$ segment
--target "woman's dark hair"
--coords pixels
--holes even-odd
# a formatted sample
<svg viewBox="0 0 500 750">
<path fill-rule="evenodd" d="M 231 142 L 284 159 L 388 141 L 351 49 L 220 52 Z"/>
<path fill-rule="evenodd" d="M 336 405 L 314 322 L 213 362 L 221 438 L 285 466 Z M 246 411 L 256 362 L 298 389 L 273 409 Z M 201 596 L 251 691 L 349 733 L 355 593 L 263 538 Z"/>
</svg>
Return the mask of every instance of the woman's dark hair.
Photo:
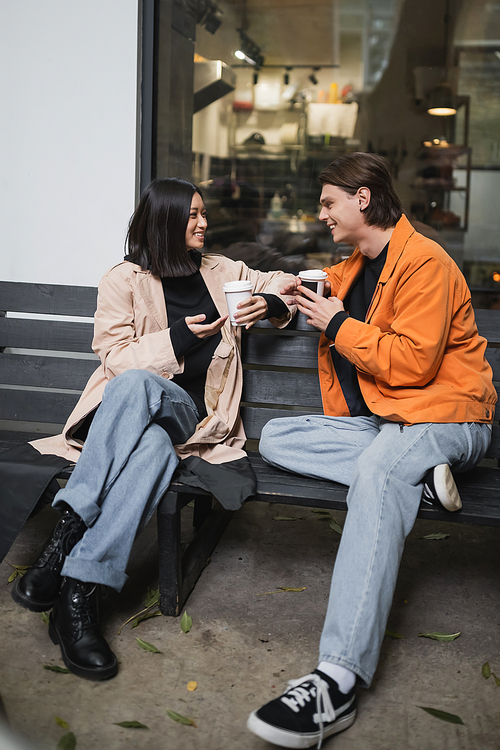
<svg viewBox="0 0 500 750">
<path fill-rule="evenodd" d="M 369 153 L 356 152 L 342 156 L 323 169 L 319 176 L 320 183 L 337 186 L 351 195 L 355 195 L 359 188 L 366 187 L 371 190 L 371 200 L 367 208 L 363 210 L 363 215 L 367 224 L 385 229 L 393 227 L 401 217 L 403 210 L 401 202 L 394 190 L 388 162 L 383 157 Z"/>
<path fill-rule="evenodd" d="M 193 195 L 196 191 L 202 196 L 201 192 L 197 186 L 185 180 L 177 178 L 157 178 L 146 187 L 141 197 L 139 204 L 130 221 L 125 244 L 128 251 L 127 259 L 139 265 L 144 269 L 149 269 L 154 276 L 165 277 L 175 277 L 186 276 L 196 272 L 198 268 L 186 250 L 185 237 Z"/>
</svg>

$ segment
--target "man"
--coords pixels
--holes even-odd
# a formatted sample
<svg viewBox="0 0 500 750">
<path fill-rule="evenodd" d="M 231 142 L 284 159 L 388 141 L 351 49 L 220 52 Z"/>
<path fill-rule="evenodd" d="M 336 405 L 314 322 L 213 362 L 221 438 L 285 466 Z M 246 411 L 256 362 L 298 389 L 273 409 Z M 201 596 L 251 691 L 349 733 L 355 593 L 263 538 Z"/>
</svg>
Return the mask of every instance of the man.
<svg viewBox="0 0 500 750">
<path fill-rule="evenodd" d="M 309 323 L 322 331 L 319 347 L 319 376 L 325 414 L 272 420 L 263 431 L 259 450 L 271 464 L 308 476 L 327 478 L 349 485 L 347 516 L 334 568 L 328 609 L 320 644 L 319 668 L 292 683 L 286 693 L 251 714 L 247 725 L 255 734 L 281 747 L 300 748 L 321 745 L 322 739 L 352 725 L 356 714 L 356 681 L 368 688 L 376 669 L 406 536 L 412 529 L 423 493 L 451 511 L 462 506 L 450 469 L 463 472 L 481 460 L 489 444 L 496 397 L 490 368 L 484 357 L 486 341 L 478 335 L 468 287 L 455 263 L 438 244 L 416 232 L 403 214 L 384 158 L 356 152 L 337 159 L 320 174 L 322 188 L 320 220 L 326 222 L 335 241 L 355 245 L 353 256 L 328 270 L 327 296 L 321 297 L 296 283 L 285 291 L 294 294 Z"/>
</svg>

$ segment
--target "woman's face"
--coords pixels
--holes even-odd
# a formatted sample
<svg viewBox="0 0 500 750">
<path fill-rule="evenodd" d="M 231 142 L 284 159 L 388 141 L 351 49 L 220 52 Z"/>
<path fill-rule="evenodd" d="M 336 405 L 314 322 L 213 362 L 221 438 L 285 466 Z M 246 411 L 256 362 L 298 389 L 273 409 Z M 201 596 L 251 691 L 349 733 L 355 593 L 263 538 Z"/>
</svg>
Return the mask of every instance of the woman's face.
<svg viewBox="0 0 500 750">
<path fill-rule="evenodd" d="M 192 200 L 185 238 L 187 250 L 194 249 L 201 249 L 204 244 L 204 237 L 207 226 L 206 211 L 203 201 L 199 193 L 195 191 Z"/>
</svg>

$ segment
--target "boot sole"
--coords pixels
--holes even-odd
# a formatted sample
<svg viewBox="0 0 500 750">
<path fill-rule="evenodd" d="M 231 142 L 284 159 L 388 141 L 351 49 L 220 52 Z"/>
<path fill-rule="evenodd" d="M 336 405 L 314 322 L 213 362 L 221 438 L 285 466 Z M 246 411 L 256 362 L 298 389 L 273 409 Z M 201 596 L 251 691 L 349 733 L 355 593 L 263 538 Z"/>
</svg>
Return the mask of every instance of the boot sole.
<svg viewBox="0 0 500 750">
<path fill-rule="evenodd" d="M 247 728 L 261 738 L 280 747 L 291 748 L 299 750 L 311 747 L 318 744 L 320 736 L 319 732 L 301 734 L 296 732 L 286 730 L 272 725 L 265 722 L 258 717 L 255 710 L 250 716 L 247 723 Z M 331 726 L 325 729 L 323 735 L 323 740 L 350 727 L 354 723 L 356 716 L 356 708 L 352 712 L 341 717 Z"/>
<path fill-rule="evenodd" d="M 77 676 L 92 681 L 102 681 L 113 678 L 118 673 L 118 663 L 115 656 L 113 663 L 105 667 L 93 669 L 86 668 L 72 662 L 67 655 L 65 651 L 64 645 L 58 634 L 55 625 L 50 617 L 49 624 L 49 637 L 54 644 L 60 646 L 63 661 L 68 669 Z"/>
<path fill-rule="evenodd" d="M 38 613 L 50 610 L 55 605 L 56 598 L 50 601 L 44 602 L 36 601 L 27 596 L 19 590 L 19 579 L 17 579 L 11 591 L 11 597 L 17 604 L 26 609 Z"/>
</svg>

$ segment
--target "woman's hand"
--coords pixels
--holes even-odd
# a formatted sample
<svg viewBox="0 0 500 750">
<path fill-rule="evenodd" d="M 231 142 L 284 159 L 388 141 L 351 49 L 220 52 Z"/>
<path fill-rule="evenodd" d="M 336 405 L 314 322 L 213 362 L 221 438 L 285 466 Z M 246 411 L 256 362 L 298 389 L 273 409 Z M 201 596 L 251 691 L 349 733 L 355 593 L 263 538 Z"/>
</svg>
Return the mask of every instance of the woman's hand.
<svg viewBox="0 0 500 750">
<path fill-rule="evenodd" d="M 299 311 L 306 315 L 308 324 L 312 325 L 324 332 L 334 315 L 338 312 L 344 309 L 343 302 L 336 297 L 325 298 L 318 295 L 307 288 L 302 286 L 300 289 L 301 294 L 297 294 L 296 301 Z"/>
<path fill-rule="evenodd" d="M 295 279 L 295 281 L 286 286 L 280 293 L 283 295 L 291 295 L 291 299 L 287 300 L 288 304 L 297 304 L 297 297 L 300 296 L 304 288 L 302 285 L 301 279 L 298 275 Z M 325 281 L 323 296 L 329 296 L 331 291 L 331 285 L 329 281 Z"/>
<path fill-rule="evenodd" d="M 222 328 L 229 315 L 224 316 L 209 324 L 201 324 L 206 318 L 206 314 L 200 314 L 195 316 L 187 316 L 185 319 L 187 326 L 198 338 L 203 339 L 217 334 Z"/>
<path fill-rule="evenodd" d="M 234 315 L 234 319 L 239 325 L 244 325 L 247 330 L 256 322 L 264 318 L 267 312 L 267 303 L 265 299 L 259 295 L 251 296 L 237 304 L 237 311 Z"/>
</svg>

